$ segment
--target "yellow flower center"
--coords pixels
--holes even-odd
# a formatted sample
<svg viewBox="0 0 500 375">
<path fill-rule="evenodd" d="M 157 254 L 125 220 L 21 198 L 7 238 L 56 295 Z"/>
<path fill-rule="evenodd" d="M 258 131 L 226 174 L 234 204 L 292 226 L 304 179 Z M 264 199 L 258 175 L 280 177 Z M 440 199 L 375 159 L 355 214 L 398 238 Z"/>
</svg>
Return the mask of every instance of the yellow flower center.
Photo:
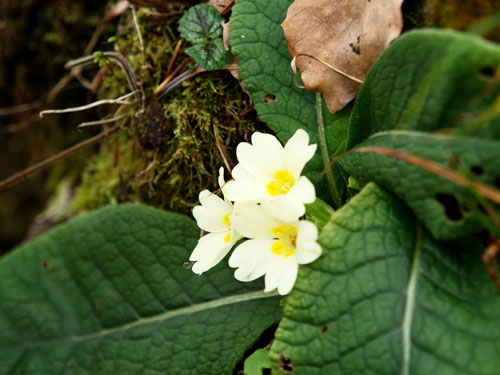
<svg viewBox="0 0 500 375">
<path fill-rule="evenodd" d="M 296 240 L 298 231 L 297 228 L 290 224 L 286 224 L 277 226 L 272 229 L 272 233 L 278 238 L 272 245 L 271 249 L 274 254 L 278 255 L 282 255 L 286 258 L 296 253 Z"/>
<path fill-rule="evenodd" d="M 227 243 L 229 243 L 231 238 L 230 232 L 224 237 L 224 241 Z"/>
<path fill-rule="evenodd" d="M 274 176 L 275 180 L 268 183 L 266 187 L 268 192 L 272 196 L 277 196 L 281 194 L 287 194 L 290 189 L 294 186 L 295 180 L 293 176 L 289 171 L 283 170 L 276 171 Z"/>
<path fill-rule="evenodd" d="M 230 213 L 223 216 L 223 222 L 228 226 L 232 225 L 231 224 L 229 218 L 229 216 L 232 214 Z"/>
</svg>

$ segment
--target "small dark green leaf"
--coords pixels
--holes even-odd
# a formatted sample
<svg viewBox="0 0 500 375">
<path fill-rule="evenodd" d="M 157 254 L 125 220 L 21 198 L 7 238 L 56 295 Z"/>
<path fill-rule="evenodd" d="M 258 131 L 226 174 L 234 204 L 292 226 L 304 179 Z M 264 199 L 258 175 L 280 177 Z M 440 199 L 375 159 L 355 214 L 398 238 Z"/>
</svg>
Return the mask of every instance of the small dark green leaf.
<svg viewBox="0 0 500 375">
<path fill-rule="evenodd" d="M 500 366 L 500 327 L 497 322 L 500 311 L 500 298 L 481 261 L 482 245 L 473 239 L 464 239 L 457 243 L 436 242 L 417 222 L 403 203 L 389 193 L 372 183 L 334 214 L 319 236 L 324 253 L 315 263 L 301 267 L 293 292 L 284 301 L 284 317 L 279 326 L 271 350 L 273 373 L 301 375 L 349 374 L 456 375 L 496 375 Z"/>
<path fill-rule="evenodd" d="M 199 277 L 186 267 L 188 258 L 199 237 L 199 229 L 193 221 L 183 216 L 140 206 L 131 205 L 106 208 L 74 219 L 4 257 L 0 261 L 0 373 L 22 375 L 45 374 L 90 374 L 95 375 L 132 374 L 230 374 L 236 364 L 263 332 L 280 318 L 279 298 L 261 293 L 262 283 L 238 283 L 225 263 Z"/>
<path fill-rule="evenodd" d="M 396 158 L 369 152 L 352 153 L 341 159 L 340 164 L 350 174 L 368 181 L 374 181 L 392 191 L 406 203 L 437 239 L 447 239 L 458 238 L 481 230 L 483 215 L 481 206 L 471 188 L 462 187 L 446 179 L 417 166 Z M 492 185 L 500 182 L 500 142 L 481 138 L 453 138 L 416 132 L 392 131 L 375 135 L 362 142 L 359 147 L 376 146 L 399 150 L 416 155 L 453 170 L 471 180 L 475 180 Z"/>
<path fill-rule="evenodd" d="M 202 67 L 207 70 L 221 69 L 229 62 L 230 54 L 229 52 L 225 50 L 222 40 L 217 39 L 209 41 L 204 44 L 199 43 L 192 46 L 188 48 L 185 52 L 190 56 Z"/>
<path fill-rule="evenodd" d="M 179 21 L 179 30 L 181 37 L 194 44 L 198 43 L 203 44 L 210 40 L 222 37 L 223 30 L 221 24 L 223 19 L 213 5 L 199 4 L 189 8 L 189 9 Z"/>
<path fill-rule="evenodd" d="M 457 130 L 464 131 L 467 125 L 473 124 L 479 120 L 486 109 L 500 93 L 500 82 L 484 72 L 494 72 L 500 64 L 500 47 L 474 35 L 442 30 L 419 30 L 404 34 L 387 49 L 372 66 L 357 97 L 349 128 L 347 150 L 374 133 L 390 129 L 430 131 L 443 128 L 454 128 L 461 125 Z M 500 118 L 488 124 L 477 124 L 485 137 L 500 137 Z"/>
</svg>

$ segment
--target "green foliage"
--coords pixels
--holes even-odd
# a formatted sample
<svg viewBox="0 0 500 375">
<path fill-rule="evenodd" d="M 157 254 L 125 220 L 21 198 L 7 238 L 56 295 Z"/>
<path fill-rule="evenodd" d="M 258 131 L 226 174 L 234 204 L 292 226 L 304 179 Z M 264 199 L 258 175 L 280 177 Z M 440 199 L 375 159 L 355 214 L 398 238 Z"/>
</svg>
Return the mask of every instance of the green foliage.
<svg viewBox="0 0 500 375">
<path fill-rule="evenodd" d="M 477 136 L 500 136 L 500 120 L 480 124 L 479 120 L 482 113 L 500 93 L 499 81 L 490 75 L 500 63 L 500 47 L 473 35 L 441 30 L 418 30 L 403 35 L 390 46 L 372 66 L 358 95 L 350 122 L 346 150 L 375 133 L 386 130 L 414 130 L 430 132 L 440 129 L 448 129 Z M 474 134 L 481 130 L 483 134 Z"/>
<path fill-rule="evenodd" d="M 238 60 L 240 77 L 243 84 L 250 93 L 254 106 L 262 120 L 273 130 L 281 141 L 285 142 L 300 128 L 305 129 L 310 136 L 311 142 L 319 144 L 318 123 L 315 105 L 315 94 L 295 86 L 293 73 L 290 64 L 291 60 L 281 26 L 292 0 L 278 0 L 270 2 L 265 0 L 239 0 L 233 8 L 230 36 L 232 51 Z M 328 145 L 328 155 L 332 158 L 344 150 L 341 145 L 345 140 L 350 109 L 346 109 L 332 116 L 322 104 L 323 121 Z M 307 164 L 306 173 L 314 182 L 327 163 L 321 159 L 321 153 L 318 147 L 317 155 Z M 344 182 L 339 170 L 333 167 L 337 188 L 342 196 Z M 318 186 L 318 192 L 323 199 L 330 200 L 324 179 Z"/>
<path fill-rule="evenodd" d="M 202 278 L 183 267 L 200 234 L 194 222 L 182 216 L 145 207 L 132 205 L 110 207 L 77 218 L 10 254 L 0 262 L 0 298 L 3 304 L 0 319 L 0 373 L 5 374 L 54 374 L 58 373 L 77 374 L 85 373 L 100 374 L 144 374 L 169 373 L 228 374 L 260 334 L 280 318 L 279 299 L 256 291 L 263 288 L 261 283 L 242 284 L 234 280 L 231 269 L 222 265 Z"/>
<path fill-rule="evenodd" d="M 484 210 L 473 189 L 469 186 L 461 186 L 425 169 L 394 157 L 369 152 L 352 153 L 339 161 L 347 172 L 359 178 L 375 182 L 391 190 L 407 204 L 437 239 L 454 239 L 483 230 Z M 401 151 L 415 155 L 454 171 L 468 181 L 476 180 L 491 185 L 500 180 L 500 141 L 479 138 L 461 138 L 433 135 L 417 132 L 391 131 L 376 134 L 357 146 L 361 147 L 383 147 Z"/>
<path fill-rule="evenodd" d="M 273 367 L 277 374 L 315 375 L 328 374 L 496 374 L 500 365 L 500 337 L 496 318 L 500 313 L 500 299 L 480 260 L 482 245 L 476 240 L 467 238 L 455 243 L 436 242 L 397 198 L 373 184 L 369 184 L 350 203 L 334 213 L 319 237 L 325 254 L 316 262 L 301 268 L 295 288 L 285 301 L 282 320 L 271 349 Z"/>
<path fill-rule="evenodd" d="M 499 47 L 472 35 L 436 30 L 413 31 L 399 38 L 383 53 L 370 70 L 355 103 L 331 116 L 320 96 L 296 87 L 281 23 L 292 0 L 238 0 L 233 8 L 230 38 L 242 83 L 248 91 L 258 115 L 285 143 L 298 128 L 305 129 L 319 149 L 306 170 L 321 197 L 306 207 L 306 217 L 318 226 L 323 253 L 317 261 L 301 266 L 293 291 L 282 300 L 259 291 L 263 283 L 242 284 L 235 280 L 225 261 L 199 278 L 183 267 L 200 234 L 195 224 L 187 218 L 141 206 L 110 207 L 76 219 L 12 253 L 0 261 L 0 373 L 113 373 L 232 374 L 244 365 L 244 374 L 265 374 L 271 363 L 275 374 L 439 374 L 494 375 L 500 367 L 499 296 L 481 260 L 484 250 L 499 233 L 498 205 L 474 187 L 478 182 L 495 194 L 500 180 Z M 225 145 L 230 165 L 235 165 L 235 146 L 258 127 L 239 117 L 247 108 L 241 92 L 221 71 L 186 82 L 166 103 L 153 102 L 151 94 L 164 77 L 158 66 L 166 66 L 175 43 L 170 24 L 157 26 L 144 11 L 139 13 L 139 25 L 146 36 L 144 58 L 131 20 L 117 36 L 117 47 L 126 55 L 146 90 L 145 108 L 128 107 L 126 130 L 105 146 L 84 175 L 78 207 L 95 208 L 106 202 L 137 200 L 186 212 L 195 204 L 198 192 L 205 187 L 215 191 L 217 170 L 223 164 L 214 137 Z M 195 45 L 185 52 L 210 65 L 215 55 L 223 56 L 221 19 L 214 7 L 199 5 L 190 8 L 179 24 L 180 34 Z M 147 131 L 148 121 L 168 126 L 171 132 L 147 151 L 142 132 Z M 105 81 L 113 97 L 124 93 L 125 77 L 114 71 Z M 340 161 L 322 181 L 316 181 L 323 169 L 338 155 Z M 460 184 L 443 177 L 443 169 L 465 182 Z M 281 320 L 273 340 L 266 329 Z M 255 350 L 271 343 L 271 350 Z"/>
<path fill-rule="evenodd" d="M 132 105 L 121 109 L 130 115 L 122 121 L 126 132 L 121 132 L 102 142 L 100 152 L 90 159 L 83 173 L 83 180 L 77 190 L 73 206 L 76 212 L 94 210 L 108 203 L 137 201 L 187 214 L 198 201 L 198 192 L 206 188 L 212 190 L 217 189 L 216 175 L 223 162 L 216 144 L 214 129 L 225 148 L 230 162 L 235 165 L 235 149 L 240 140 L 257 128 L 266 131 L 262 124 L 255 121 L 253 115 L 241 116 L 240 112 L 248 112 L 248 104 L 237 82 L 227 72 L 217 71 L 199 75 L 185 82 L 169 95 L 168 101 L 161 103 L 165 117 L 161 123 L 172 131 L 166 136 L 160 138 L 158 149 L 144 150 L 138 140 L 143 134 L 141 118 L 142 108 Z M 137 34 L 131 15 L 127 16 L 118 32 L 115 46 L 129 61 L 137 80 L 141 82 L 147 98 L 146 107 L 158 106 L 151 94 L 164 79 L 164 68 L 168 65 L 176 44 L 176 18 L 168 18 L 160 23 L 152 12 L 141 8 L 138 14 L 138 21 L 144 41 L 145 68 L 141 69 L 142 57 Z M 121 70 L 115 65 L 105 64 L 103 69 L 106 74 L 103 82 L 106 98 L 122 96 L 127 92 L 127 82 Z"/>
<path fill-rule="evenodd" d="M 219 14 L 217 10 L 211 5 L 200 4 L 189 8 L 179 22 L 179 30 L 181 37 L 192 43 L 192 47 L 188 48 L 185 52 L 192 57 L 201 66 L 207 70 L 211 70 L 223 68 L 229 61 L 230 53 L 225 50 L 222 40 L 223 29 L 221 24 L 224 20 Z"/>
<path fill-rule="evenodd" d="M 245 360 L 244 369 L 244 375 L 262 375 L 264 369 L 271 369 L 272 365 L 269 356 L 269 351 L 264 349 L 258 349 L 251 355 Z"/>
</svg>

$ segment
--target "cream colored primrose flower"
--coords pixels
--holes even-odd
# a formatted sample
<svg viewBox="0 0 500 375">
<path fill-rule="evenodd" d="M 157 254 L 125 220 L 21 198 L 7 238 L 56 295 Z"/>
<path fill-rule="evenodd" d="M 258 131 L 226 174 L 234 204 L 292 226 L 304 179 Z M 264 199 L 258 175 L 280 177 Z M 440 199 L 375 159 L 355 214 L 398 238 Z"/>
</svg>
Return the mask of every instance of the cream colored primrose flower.
<svg viewBox="0 0 500 375">
<path fill-rule="evenodd" d="M 204 230 L 211 233 L 204 235 L 198 242 L 189 259 L 196 262 L 192 268 L 193 272 L 200 274 L 215 266 L 225 257 L 232 247 L 241 237 L 239 233 L 235 231 L 231 224 L 234 211 L 233 205 L 226 199 L 222 199 L 207 190 L 203 190 L 199 195 L 201 206 L 194 207 L 193 211 L 193 215 L 196 220 L 199 227 Z M 224 186 L 223 168 L 219 170 L 219 186 Z"/>
<path fill-rule="evenodd" d="M 278 215 L 274 212 L 275 206 L 271 205 L 261 205 L 250 203 L 237 202 L 235 205 L 237 213 L 232 217 L 231 222 L 239 233 L 251 239 L 244 242 L 237 247 L 229 258 L 229 265 L 236 269 L 235 278 L 241 281 L 251 281 L 265 275 L 265 292 L 278 289 L 279 294 L 284 295 L 289 293 L 293 287 L 298 273 L 298 265 L 310 263 L 317 259 L 321 253 L 321 247 L 316 241 L 318 237 L 318 231 L 314 224 L 305 220 L 299 221 L 298 216 L 292 217 L 287 221 L 280 219 L 282 215 Z"/>
<path fill-rule="evenodd" d="M 239 162 L 232 171 L 233 180 L 226 183 L 223 190 L 226 198 L 235 202 L 256 202 L 270 201 L 280 207 L 279 211 L 286 217 L 290 211 L 297 216 L 302 216 L 305 212 L 304 203 L 312 203 L 315 199 L 315 190 L 313 184 L 304 176 L 300 176 L 305 165 L 313 156 L 316 150 L 316 144 L 309 145 L 309 135 L 300 128 L 288 141 L 284 147 L 280 143 L 277 138 L 271 135 L 257 132 L 252 135 L 252 144 L 244 142 L 240 143 L 237 148 L 237 157 Z"/>
</svg>

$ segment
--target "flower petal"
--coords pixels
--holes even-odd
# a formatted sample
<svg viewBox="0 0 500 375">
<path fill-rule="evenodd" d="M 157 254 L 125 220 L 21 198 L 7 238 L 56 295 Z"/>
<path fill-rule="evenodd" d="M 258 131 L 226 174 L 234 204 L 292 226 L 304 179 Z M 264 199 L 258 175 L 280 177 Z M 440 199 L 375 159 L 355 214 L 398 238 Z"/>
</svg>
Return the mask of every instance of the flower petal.
<svg viewBox="0 0 500 375">
<path fill-rule="evenodd" d="M 284 295 L 289 293 L 293 287 L 297 277 L 298 269 L 298 265 L 293 256 L 288 258 L 282 258 L 280 262 L 274 264 L 272 268 L 266 273 L 265 282 L 265 292 L 271 291 L 277 288 L 280 295 Z"/>
<path fill-rule="evenodd" d="M 193 215 L 199 227 L 205 231 L 214 232 L 219 232 L 228 230 L 229 226 L 223 221 L 224 215 L 231 214 L 233 210 L 232 205 L 206 190 L 205 190 L 200 193 L 199 198 L 203 206 L 197 206 L 193 208 Z"/>
<path fill-rule="evenodd" d="M 223 187 L 225 183 L 224 174 L 224 167 L 220 167 L 219 171 L 218 182 L 218 183 L 221 188 Z"/>
<path fill-rule="evenodd" d="M 204 236 L 199 240 L 189 259 L 191 261 L 196 261 L 192 268 L 193 272 L 201 274 L 214 266 L 220 262 L 230 250 L 234 242 L 226 243 L 225 238 L 230 233 L 229 229 L 225 232 L 215 233 L 211 233 Z"/>
<path fill-rule="evenodd" d="M 287 195 L 286 195 L 288 199 L 298 202 L 305 203 L 312 203 L 316 198 L 315 190 L 314 186 L 308 178 L 304 176 L 301 176 L 296 183 L 290 190 Z"/>
<path fill-rule="evenodd" d="M 271 181 L 275 179 L 275 171 L 284 169 L 283 156 L 283 148 L 277 139 L 277 138 L 271 135 L 257 132 L 252 135 L 252 141 L 253 145 L 243 142 L 238 145 L 236 152 L 239 163 L 246 169 L 248 173 L 255 177 L 264 181 Z"/>
<path fill-rule="evenodd" d="M 318 231 L 316 225 L 308 221 L 303 220 L 299 222 L 297 239 L 296 244 L 297 251 L 296 254 L 297 260 L 299 264 L 306 264 L 310 263 L 314 261 L 321 255 L 322 251 L 321 246 L 317 243 L 318 235 Z"/>
<path fill-rule="evenodd" d="M 245 237 L 254 238 L 264 237 L 273 238 L 272 229 L 277 226 L 282 224 L 282 222 L 268 213 L 260 206 L 254 203 L 236 202 L 235 205 L 235 213 L 231 218 L 231 222 L 235 229 Z"/>
<path fill-rule="evenodd" d="M 277 261 L 277 257 L 272 253 L 271 248 L 273 240 L 266 238 L 262 238 L 260 239 L 248 240 L 239 245 L 233 252 L 229 259 L 229 265 L 234 268 L 238 268 L 235 272 L 235 279 L 242 281 L 252 281 L 264 275 L 273 264 Z"/>
<path fill-rule="evenodd" d="M 299 177 L 305 165 L 315 154 L 317 146 L 317 144 L 309 145 L 309 136 L 307 132 L 302 129 L 298 129 L 293 136 L 289 139 L 284 148 L 283 156 L 286 169 L 290 170 L 296 179 Z"/>
<path fill-rule="evenodd" d="M 249 174 L 239 163 L 233 170 L 233 176 L 234 180 L 226 182 L 222 190 L 225 198 L 237 202 L 235 201 L 257 202 L 267 197 L 266 182 L 258 179 Z"/>
<path fill-rule="evenodd" d="M 263 210 L 267 212 L 271 216 L 280 220 L 286 223 L 293 223 L 298 222 L 299 217 L 302 216 L 297 213 L 297 205 L 291 204 L 290 200 L 285 197 L 287 196 L 279 196 L 273 201 L 262 201 L 260 204 Z"/>
</svg>

